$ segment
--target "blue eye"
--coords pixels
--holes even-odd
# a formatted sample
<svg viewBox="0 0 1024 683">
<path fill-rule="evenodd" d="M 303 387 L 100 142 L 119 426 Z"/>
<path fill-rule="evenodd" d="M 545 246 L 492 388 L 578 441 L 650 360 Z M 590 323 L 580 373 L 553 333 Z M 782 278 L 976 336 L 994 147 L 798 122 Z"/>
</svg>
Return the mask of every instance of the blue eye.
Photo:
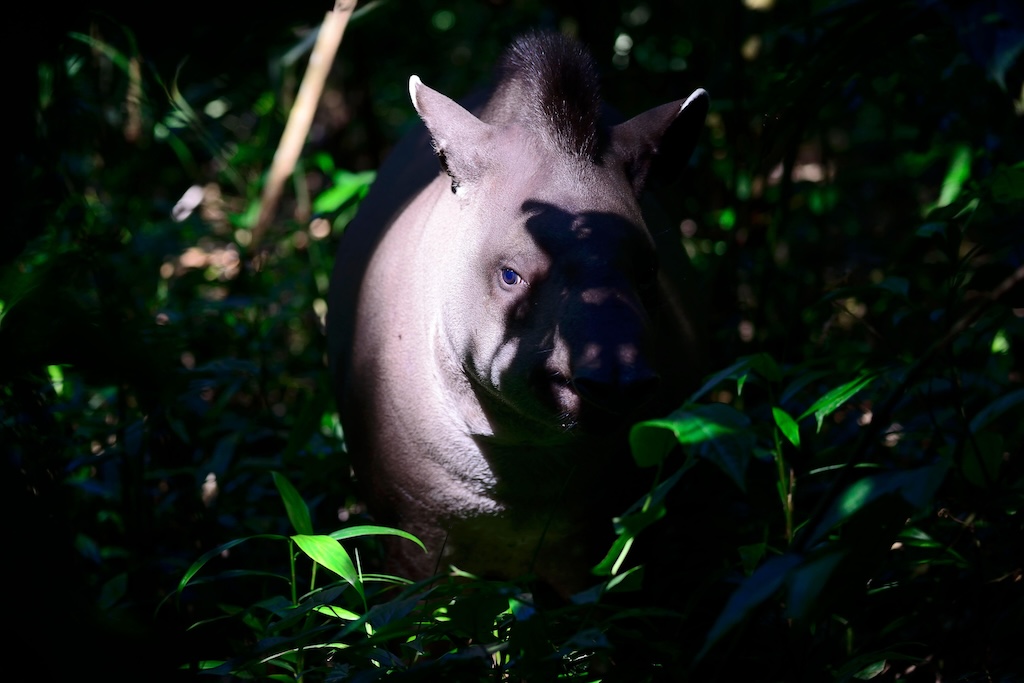
<svg viewBox="0 0 1024 683">
<path fill-rule="evenodd" d="M 521 276 L 514 270 L 510 268 L 502 268 L 500 274 L 501 279 L 504 284 L 509 286 L 513 286 L 522 282 Z"/>
</svg>

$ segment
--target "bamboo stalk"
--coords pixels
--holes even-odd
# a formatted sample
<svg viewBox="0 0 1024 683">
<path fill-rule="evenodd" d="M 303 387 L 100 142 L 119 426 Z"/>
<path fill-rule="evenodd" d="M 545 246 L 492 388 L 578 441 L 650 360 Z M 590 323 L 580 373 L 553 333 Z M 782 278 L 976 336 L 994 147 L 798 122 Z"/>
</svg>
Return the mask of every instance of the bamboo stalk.
<svg viewBox="0 0 1024 683">
<path fill-rule="evenodd" d="M 310 129 L 324 85 L 343 35 L 356 4 L 356 0 L 336 0 L 334 8 L 326 13 L 306 68 L 295 102 L 292 107 L 261 195 L 259 215 L 253 229 L 249 248 L 251 253 L 255 253 L 276 213 L 286 179 L 290 176 L 294 169 Z"/>
</svg>

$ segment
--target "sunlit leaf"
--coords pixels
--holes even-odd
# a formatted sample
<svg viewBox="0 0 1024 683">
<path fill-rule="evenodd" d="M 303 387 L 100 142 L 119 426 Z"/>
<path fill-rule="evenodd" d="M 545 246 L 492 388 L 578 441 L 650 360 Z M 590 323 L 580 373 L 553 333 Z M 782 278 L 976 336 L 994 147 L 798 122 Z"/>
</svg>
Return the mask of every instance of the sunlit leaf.
<svg viewBox="0 0 1024 683">
<path fill-rule="evenodd" d="M 593 568 L 592 572 L 598 576 L 607 576 L 615 574 L 619 571 L 627 556 L 637 535 L 643 530 L 666 515 L 666 509 L 663 503 L 651 503 L 638 509 L 632 510 L 614 520 L 614 524 L 617 536 L 612 546 L 600 563 Z"/>
<path fill-rule="evenodd" d="M 338 575 L 353 586 L 359 594 L 363 595 L 362 581 L 348 553 L 339 542 L 327 535 L 309 535 L 299 534 L 291 537 L 302 551 L 316 562 Z"/>
<path fill-rule="evenodd" d="M 284 504 L 290 522 L 295 530 L 300 534 L 312 534 L 313 528 L 308 508 L 302 497 L 286 477 L 278 472 L 273 472 L 272 476 Z"/>
<path fill-rule="evenodd" d="M 369 525 L 362 525 L 345 528 L 331 533 L 330 537 L 337 540 L 343 540 L 365 536 L 380 535 L 389 535 L 401 537 L 413 542 L 426 551 L 424 544 L 415 536 L 407 532 L 389 527 Z"/>
<path fill-rule="evenodd" d="M 1005 330 L 1000 329 L 995 334 L 990 348 L 993 355 L 1003 355 L 1008 353 L 1011 347 L 1010 342 L 1006 334 Z"/>
<path fill-rule="evenodd" d="M 913 509 L 920 509 L 929 504 L 949 469 L 949 461 L 940 457 L 932 464 L 922 467 L 898 471 L 888 471 L 864 477 L 854 482 L 844 490 L 833 503 L 814 529 L 808 545 L 812 544 L 823 537 L 830 529 L 842 523 L 883 496 L 897 494 Z"/>
<path fill-rule="evenodd" d="M 331 605 L 322 605 L 314 608 L 314 611 L 329 617 L 347 620 L 355 620 L 360 618 L 360 615 L 347 609 Z"/>
<path fill-rule="evenodd" d="M 636 537 L 641 531 L 666 515 L 666 508 L 664 502 L 666 497 L 684 475 L 688 471 L 696 464 L 697 459 L 689 456 L 674 473 L 661 482 L 648 494 L 638 500 L 621 516 L 613 519 L 613 526 L 617 535 L 615 542 L 598 565 L 591 570 L 596 576 L 607 576 L 617 573 L 623 564 Z"/>
<path fill-rule="evenodd" d="M 966 145 L 960 145 L 954 151 L 945 177 L 937 204 L 938 207 L 948 206 L 958 197 L 964 184 L 970 176 L 971 168 L 971 149 Z"/>
<path fill-rule="evenodd" d="M 746 430 L 750 424 L 749 418 L 733 408 L 724 404 L 687 404 L 664 418 L 645 421 L 634 425 L 630 433 L 630 443 L 634 458 L 640 466 L 650 466 L 661 462 L 675 444 L 694 444 L 716 439 L 729 434 Z"/>
<path fill-rule="evenodd" d="M 817 423 L 817 428 L 820 432 L 824 418 L 849 401 L 853 396 L 866 387 L 877 377 L 873 374 L 862 372 L 858 377 L 831 390 L 818 400 L 797 419 L 801 420 L 814 413 Z"/>
<path fill-rule="evenodd" d="M 782 433 L 791 444 L 798 448 L 800 447 L 799 425 L 786 411 L 778 407 L 773 407 L 772 412 L 775 422 Z"/>
<path fill-rule="evenodd" d="M 373 170 L 355 173 L 342 170 L 335 173 L 333 178 L 334 184 L 315 198 L 313 202 L 313 210 L 317 213 L 333 213 L 366 191 L 372 183 L 376 174 Z"/>
</svg>

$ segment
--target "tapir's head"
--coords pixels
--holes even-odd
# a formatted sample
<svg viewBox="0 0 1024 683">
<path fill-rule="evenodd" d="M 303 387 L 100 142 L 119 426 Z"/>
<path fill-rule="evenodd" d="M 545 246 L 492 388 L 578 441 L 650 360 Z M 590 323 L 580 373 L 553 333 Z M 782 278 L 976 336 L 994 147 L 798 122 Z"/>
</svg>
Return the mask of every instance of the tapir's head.
<svg viewBox="0 0 1024 683">
<path fill-rule="evenodd" d="M 653 167 L 685 164 L 701 131 L 707 110 L 707 94 L 700 89 L 685 99 L 658 107 L 618 125 L 606 125 L 590 63 L 576 53 L 546 63 L 544 73 L 531 72 L 530 56 L 513 52 L 497 90 L 480 118 L 413 77 L 410 82 L 411 99 L 430 133 L 450 186 L 435 211 L 448 235 L 443 271 L 431 274 L 446 281 L 439 335 L 449 367 L 466 377 L 466 387 L 480 400 L 494 436 L 515 442 L 555 440 L 580 432 L 602 432 L 636 417 L 663 390 L 665 356 L 682 350 L 667 348 L 665 319 L 677 314 L 666 296 L 664 268 L 639 207 L 639 196 Z"/>
</svg>

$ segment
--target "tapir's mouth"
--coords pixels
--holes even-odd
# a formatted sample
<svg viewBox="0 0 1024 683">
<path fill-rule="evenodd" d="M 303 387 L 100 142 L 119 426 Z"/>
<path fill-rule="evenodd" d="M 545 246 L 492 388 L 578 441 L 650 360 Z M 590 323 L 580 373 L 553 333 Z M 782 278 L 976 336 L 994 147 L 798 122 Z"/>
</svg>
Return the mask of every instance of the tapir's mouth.
<svg viewBox="0 0 1024 683">
<path fill-rule="evenodd" d="M 527 381 L 516 388 L 505 386 L 501 391 L 484 383 L 473 373 L 467 373 L 477 396 L 485 406 L 495 435 L 517 441 L 544 442 L 593 436 L 603 437 L 624 431 L 637 417 L 634 410 L 611 410 L 606 406 L 586 399 L 572 378 L 563 372 L 541 364 L 528 374 Z"/>
<path fill-rule="evenodd" d="M 559 372 L 548 374 L 548 389 L 551 400 L 551 410 L 556 415 L 561 429 L 582 434 L 606 435 L 622 431 L 634 420 L 642 406 L 642 401 L 634 405 L 629 409 L 612 409 L 608 406 L 590 401 L 571 378 Z"/>
<path fill-rule="evenodd" d="M 539 366 L 525 376 L 526 381 L 498 388 L 481 379 L 476 373 L 467 371 L 464 375 L 470 379 L 470 385 L 484 410 L 492 431 L 490 437 L 512 443 L 555 443 L 577 438 L 579 398 L 568 379 L 559 373 L 553 373 Z"/>
</svg>

